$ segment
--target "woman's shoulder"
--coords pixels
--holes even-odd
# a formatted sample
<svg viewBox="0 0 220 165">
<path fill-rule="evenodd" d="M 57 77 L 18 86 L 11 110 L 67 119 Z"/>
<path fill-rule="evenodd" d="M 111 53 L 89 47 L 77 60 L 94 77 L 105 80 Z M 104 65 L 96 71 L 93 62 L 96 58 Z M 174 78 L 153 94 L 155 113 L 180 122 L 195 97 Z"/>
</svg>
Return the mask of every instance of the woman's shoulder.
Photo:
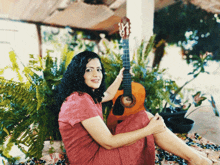
<svg viewBox="0 0 220 165">
<path fill-rule="evenodd" d="M 91 96 L 89 94 L 85 93 L 74 92 L 70 95 L 69 95 L 63 103 L 61 107 L 61 111 L 65 112 L 71 110 L 71 112 L 74 108 L 75 110 L 78 109 L 85 109 L 87 106 L 87 108 L 92 105 L 93 105 L 93 100 L 90 99 Z"/>
<path fill-rule="evenodd" d="M 74 102 L 78 103 L 86 101 L 88 102 L 93 101 L 92 97 L 87 93 L 83 92 L 74 92 L 69 95 L 71 96 L 68 96 L 65 102 Z"/>
</svg>

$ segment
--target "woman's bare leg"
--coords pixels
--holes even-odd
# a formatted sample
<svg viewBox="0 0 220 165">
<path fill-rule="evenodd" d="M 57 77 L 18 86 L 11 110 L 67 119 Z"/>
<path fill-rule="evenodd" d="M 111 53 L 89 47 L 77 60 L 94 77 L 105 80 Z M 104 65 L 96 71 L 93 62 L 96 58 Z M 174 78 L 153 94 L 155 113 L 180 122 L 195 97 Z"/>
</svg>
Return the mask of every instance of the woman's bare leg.
<svg viewBox="0 0 220 165">
<path fill-rule="evenodd" d="M 189 165 L 211 165 L 212 163 L 212 161 L 205 157 L 200 154 L 197 151 L 190 147 L 186 144 L 179 138 L 167 128 L 167 130 L 165 131 L 154 135 L 155 142 L 160 148 L 176 155 L 179 156 L 187 161 L 188 161 Z"/>
</svg>

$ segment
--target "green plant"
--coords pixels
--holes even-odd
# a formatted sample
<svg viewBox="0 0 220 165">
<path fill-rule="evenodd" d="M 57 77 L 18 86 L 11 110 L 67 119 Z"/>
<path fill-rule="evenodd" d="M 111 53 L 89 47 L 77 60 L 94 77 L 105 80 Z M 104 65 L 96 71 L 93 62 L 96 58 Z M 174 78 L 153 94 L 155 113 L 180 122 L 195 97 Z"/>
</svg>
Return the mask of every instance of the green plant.
<svg viewBox="0 0 220 165">
<path fill-rule="evenodd" d="M 176 110 L 175 104 L 180 104 L 181 100 L 179 100 L 177 99 L 177 95 L 180 94 L 181 90 L 188 84 L 198 77 L 201 73 L 207 73 L 209 72 L 205 71 L 205 67 L 207 64 L 207 62 L 213 57 L 209 54 L 204 54 L 206 55 L 200 55 L 200 57 L 196 56 L 193 56 L 195 60 L 193 63 L 193 66 L 194 68 L 192 72 L 188 73 L 188 75 L 192 75 L 193 77 L 185 82 L 183 85 L 175 90 L 170 90 L 170 95 L 171 103 L 170 110 L 173 112 L 177 111 Z M 195 97 L 201 94 L 201 92 L 199 91 L 192 97 Z M 163 108 L 165 112 L 165 110 L 167 106 L 168 102 L 167 101 Z M 199 101 L 201 102 L 197 103 L 197 104 L 201 105 L 202 101 L 207 98 L 202 98 L 204 99 Z"/>
<path fill-rule="evenodd" d="M 12 65 L 4 69 L 8 69 L 10 68 L 17 73 L 19 81 L 7 80 L 1 76 L 0 80 L 0 146 L 7 146 L 4 149 L 7 153 L 1 150 L 2 155 L 9 160 L 11 158 L 8 153 L 13 145 L 17 145 L 21 151 L 25 153 L 26 157 L 30 157 L 41 158 L 43 146 L 46 139 L 61 139 L 58 127 L 58 112 L 54 112 L 54 95 L 55 87 L 60 81 L 65 70 L 73 56 L 74 52 L 72 51 L 67 51 L 67 47 L 64 47 L 59 64 L 57 59 L 50 56 L 51 51 L 47 51 L 47 55 L 43 59 L 39 57 L 36 58 L 32 55 L 30 55 L 30 60 L 27 66 L 23 65 L 24 69 L 21 71 L 17 62 L 16 54 L 12 51 L 9 54 L 12 64 Z M 1 69 L 1 73 L 5 72 Z"/>
<path fill-rule="evenodd" d="M 170 99 L 170 95 L 169 91 L 172 90 L 178 89 L 178 87 L 174 81 L 168 79 L 164 79 L 163 76 L 165 69 L 160 70 L 159 68 L 154 68 L 148 67 L 149 59 L 148 57 L 153 47 L 153 43 L 155 36 L 152 36 L 147 44 L 146 40 L 142 42 L 137 51 L 137 52 L 132 55 L 132 59 L 130 64 L 132 69 L 132 80 L 136 82 L 140 83 L 145 87 L 146 93 L 145 105 L 146 109 L 150 111 L 154 114 L 157 112 L 161 112 L 163 108 L 164 101 L 171 103 Z M 113 82 L 122 66 L 121 54 L 119 53 L 121 48 L 118 42 L 112 42 L 113 46 L 109 49 L 109 44 L 105 45 L 106 49 L 105 55 L 101 56 L 102 61 L 104 65 L 106 72 L 106 82 L 108 86 Z M 105 113 L 109 113 L 108 109 Z"/>
<path fill-rule="evenodd" d="M 49 150 L 49 154 L 51 154 L 55 153 L 54 147 L 50 147 Z"/>
</svg>

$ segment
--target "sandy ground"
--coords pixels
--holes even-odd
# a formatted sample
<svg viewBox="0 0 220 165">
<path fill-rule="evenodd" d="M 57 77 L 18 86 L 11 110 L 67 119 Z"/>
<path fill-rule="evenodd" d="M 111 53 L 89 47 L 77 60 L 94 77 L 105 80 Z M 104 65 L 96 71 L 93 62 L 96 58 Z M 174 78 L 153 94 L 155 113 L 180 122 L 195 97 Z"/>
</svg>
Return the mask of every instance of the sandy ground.
<svg viewBox="0 0 220 165">
<path fill-rule="evenodd" d="M 203 137 L 215 143 L 216 144 L 220 145 L 220 117 L 215 116 L 211 106 L 202 106 L 198 108 L 193 108 L 189 109 L 186 115 L 186 117 L 194 120 L 195 124 L 190 133 L 195 133 L 195 132 L 199 134 Z M 193 111 L 195 112 L 192 112 Z"/>
</svg>

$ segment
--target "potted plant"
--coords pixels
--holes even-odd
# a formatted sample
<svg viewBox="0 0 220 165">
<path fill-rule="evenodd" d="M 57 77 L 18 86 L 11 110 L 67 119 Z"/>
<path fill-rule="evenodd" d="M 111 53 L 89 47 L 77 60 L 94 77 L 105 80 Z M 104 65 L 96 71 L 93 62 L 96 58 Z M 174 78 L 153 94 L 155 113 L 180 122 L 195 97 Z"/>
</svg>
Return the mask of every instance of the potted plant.
<svg viewBox="0 0 220 165">
<path fill-rule="evenodd" d="M 42 152 L 45 140 L 62 140 L 59 132 L 57 118 L 58 120 L 58 112 L 54 112 L 54 87 L 59 83 L 66 68 L 73 56 L 73 51 L 67 51 L 67 46 L 62 53 L 60 63 L 58 63 L 57 59 L 50 56 L 51 51 L 47 51 L 47 55 L 43 59 L 39 57 L 36 58 L 32 55 L 30 55 L 30 60 L 27 66 L 23 65 L 24 69 L 22 71 L 18 64 L 15 52 L 11 51 L 9 54 L 12 65 L 5 68 L 6 69 L 10 68 L 18 74 L 18 81 L 8 80 L 0 76 L 0 118 L 1 122 L 0 127 L 0 146 L 4 146 L 3 152 L 1 149 L 1 154 L 11 163 L 17 161 L 8 154 L 14 144 L 28 157 L 31 158 L 33 157 L 38 159 L 42 157 Z M 5 72 L 1 69 L 1 73 Z"/>
<path fill-rule="evenodd" d="M 172 115 L 172 114 L 167 118 L 166 123 L 168 127 L 169 128 L 175 133 L 187 133 L 192 129 L 194 125 L 194 121 L 191 119 L 187 118 L 187 116 L 185 116 L 185 113 L 180 114 L 181 110 L 179 113 L 177 112 Z M 201 105 L 203 101 L 207 99 L 202 93 L 201 95 L 201 91 L 199 91 L 195 93 L 197 94 L 192 95 L 193 101 L 192 103 L 188 103 L 188 105 L 184 105 L 182 106 L 183 112 L 187 112 L 187 111 L 193 103 L 195 108 Z"/>
<path fill-rule="evenodd" d="M 175 124 L 176 123 L 180 122 L 181 119 L 182 123 L 186 123 L 190 124 L 187 126 L 192 127 L 194 122 L 189 119 L 185 118 L 185 115 L 187 111 L 191 105 L 191 103 L 187 106 L 184 105 L 181 101 L 180 95 L 178 94 L 181 94 L 181 90 L 188 84 L 194 80 L 196 78 L 197 78 L 200 73 L 207 73 L 209 72 L 205 71 L 205 67 L 207 63 L 207 61 L 211 59 L 211 55 L 207 54 L 203 55 L 199 56 L 201 57 L 195 56 L 194 57 L 195 60 L 193 64 L 194 68 L 192 72 L 188 73 L 188 75 L 192 75 L 193 77 L 189 80 L 185 82 L 182 86 L 173 91 L 170 91 L 170 95 L 171 103 L 169 107 L 166 106 L 170 103 L 166 102 L 161 113 L 160 114 L 164 119 L 164 120 L 167 125 L 167 126 L 171 128 L 172 126 L 176 127 Z M 200 91 L 193 95 L 194 101 L 195 99 L 194 104 L 197 106 L 201 105 L 202 101 L 203 101 L 207 98 L 200 96 L 201 92 Z M 196 99 L 200 101 L 198 103 L 196 100 Z M 179 98 L 176 97 L 179 96 Z M 177 132 L 177 130 L 174 131 Z M 170 121 L 167 120 L 169 119 Z"/>
</svg>

